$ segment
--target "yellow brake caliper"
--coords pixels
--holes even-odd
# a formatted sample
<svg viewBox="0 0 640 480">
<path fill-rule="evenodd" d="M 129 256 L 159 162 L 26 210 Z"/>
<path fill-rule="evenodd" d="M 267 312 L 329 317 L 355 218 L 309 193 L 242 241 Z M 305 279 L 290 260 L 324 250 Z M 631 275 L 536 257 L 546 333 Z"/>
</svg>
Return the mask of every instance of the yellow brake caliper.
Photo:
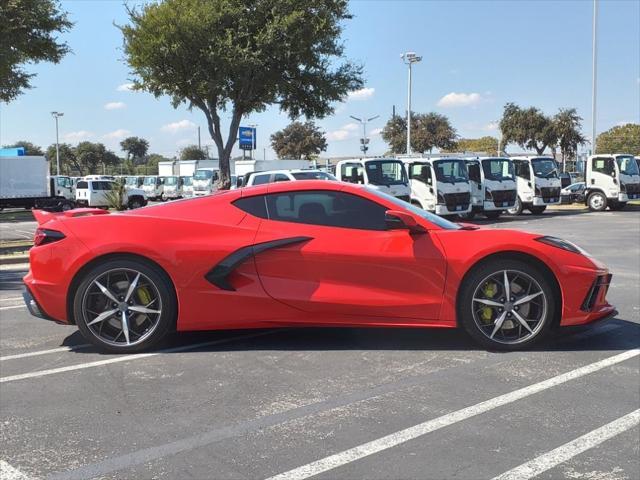
<svg viewBox="0 0 640 480">
<path fill-rule="evenodd" d="M 498 290 L 497 284 L 494 282 L 488 282 L 483 286 L 482 292 L 486 298 L 493 298 L 496 294 Z M 493 309 L 488 306 L 484 306 L 480 311 L 480 319 L 485 323 L 489 323 L 493 320 L 494 314 Z"/>
<path fill-rule="evenodd" d="M 150 303 L 151 301 L 151 297 L 149 292 L 146 286 L 142 286 L 144 287 L 140 287 L 136 290 L 136 294 L 138 298 L 142 305 L 146 305 Z"/>
</svg>

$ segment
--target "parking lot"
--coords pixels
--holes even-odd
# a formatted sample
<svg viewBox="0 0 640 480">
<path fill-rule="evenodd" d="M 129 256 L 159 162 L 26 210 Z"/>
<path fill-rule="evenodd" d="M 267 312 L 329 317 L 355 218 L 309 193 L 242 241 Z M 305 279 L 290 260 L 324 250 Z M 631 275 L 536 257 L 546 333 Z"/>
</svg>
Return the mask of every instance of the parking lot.
<svg viewBox="0 0 640 480">
<path fill-rule="evenodd" d="M 0 478 L 104 479 L 247 478 L 296 478 L 405 479 L 564 478 L 594 480 L 640 479 L 640 428 L 637 423 L 640 400 L 640 214 L 637 206 L 621 212 L 585 213 L 572 210 L 553 210 L 537 216 L 504 217 L 497 221 L 476 221 L 488 228 L 516 228 L 564 238 L 577 243 L 609 266 L 614 276 L 608 299 L 620 310 L 616 319 L 562 332 L 529 352 L 498 353 L 481 350 L 461 332 L 411 329 L 294 329 L 176 334 L 160 351 L 133 355 L 104 355 L 85 345 L 77 329 L 30 317 L 20 298 L 22 266 L 0 271 Z M 10 231 L 24 231 L 30 225 L 14 224 Z"/>
</svg>

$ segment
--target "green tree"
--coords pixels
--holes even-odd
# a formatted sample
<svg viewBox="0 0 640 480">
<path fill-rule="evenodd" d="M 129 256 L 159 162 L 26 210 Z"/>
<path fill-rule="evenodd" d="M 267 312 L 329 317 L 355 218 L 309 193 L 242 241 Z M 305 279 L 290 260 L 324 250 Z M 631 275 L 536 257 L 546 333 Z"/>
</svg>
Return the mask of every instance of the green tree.
<svg viewBox="0 0 640 480">
<path fill-rule="evenodd" d="M 61 10 L 57 1 L 51 0 L 1 0 L 0 6 L 0 101 L 7 103 L 13 100 L 25 90 L 31 88 L 31 80 L 35 74 L 27 72 L 23 67 L 28 63 L 38 63 L 44 61 L 57 63 L 70 51 L 66 43 L 58 41 L 57 35 L 69 30 L 73 24 L 68 20 L 66 12 Z"/>
<path fill-rule="evenodd" d="M 196 145 L 189 145 L 180 150 L 180 160 L 200 160 L 207 159 L 207 153 Z"/>
<path fill-rule="evenodd" d="M 86 141 L 79 143 L 74 149 L 75 156 L 78 162 L 86 173 L 84 174 L 98 174 L 106 171 L 106 167 L 111 167 L 118 166 L 121 161 L 119 157 L 109 150 L 101 143 L 94 143 Z"/>
<path fill-rule="evenodd" d="M 148 151 L 149 143 L 146 139 L 132 136 L 126 138 L 120 142 L 121 149 L 127 153 L 126 160 L 132 160 L 135 164 L 139 164 L 144 163 L 144 158 Z"/>
<path fill-rule="evenodd" d="M 468 139 L 462 138 L 457 141 L 455 147 L 449 150 L 451 152 L 483 152 L 493 156 L 498 154 L 498 139 L 491 136 L 484 136 L 484 137 Z"/>
<path fill-rule="evenodd" d="M 640 124 L 629 123 L 624 125 L 614 127 L 598 135 L 596 142 L 596 154 L 613 153 L 628 153 L 636 156 L 640 156 Z"/>
<path fill-rule="evenodd" d="M 68 144 L 64 143 L 59 144 L 59 150 L 61 170 L 61 174 L 85 176 L 85 167 L 78 162 L 75 152 L 75 148 Z M 52 171 L 53 173 L 55 170 L 56 154 L 56 145 L 52 144 L 47 148 L 46 155 L 49 160 Z"/>
<path fill-rule="evenodd" d="M 362 68 L 348 61 L 342 61 L 344 48 L 340 40 L 344 20 L 351 18 L 344 0 L 165 0 L 158 3 L 149 3 L 138 9 L 129 10 L 130 25 L 122 26 L 125 56 L 134 76 L 135 89 L 148 91 L 156 96 L 169 95 L 175 107 L 183 103 L 202 110 L 206 118 L 209 133 L 217 148 L 220 162 L 220 188 L 230 188 L 230 156 L 238 135 L 240 120 L 253 112 L 263 112 L 269 105 L 276 104 L 293 118 L 303 115 L 309 118 L 321 118 L 333 112 L 333 104 L 344 99 L 348 92 L 362 87 Z M 230 112 L 230 122 L 225 141 L 220 118 L 223 112 Z"/>
<path fill-rule="evenodd" d="M 538 109 L 534 107 L 524 109 L 513 103 L 507 103 L 504 108 L 503 116 L 500 122 L 500 129 L 502 133 L 504 146 L 510 143 L 515 143 L 522 148 L 531 149 L 535 149 L 538 154 L 542 155 L 547 147 L 554 148 L 557 141 L 557 136 L 553 119 L 546 116 Z"/>
<path fill-rule="evenodd" d="M 279 159 L 311 159 L 327 149 L 327 143 L 323 132 L 317 127 L 313 121 L 302 122 L 296 121 L 290 124 L 282 130 L 271 135 L 271 145 Z"/>
<path fill-rule="evenodd" d="M 44 155 L 43 150 L 38 146 L 30 142 L 21 140 L 14 143 L 10 145 L 5 145 L 4 148 L 16 148 L 23 147 L 25 150 L 25 155 L 30 156 L 40 156 Z"/>
<path fill-rule="evenodd" d="M 423 114 L 417 114 L 412 112 L 411 119 L 411 145 L 412 151 L 418 153 L 431 152 L 435 148 L 442 150 L 451 149 L 455 147 L 455 141 L 457 137 L 456 131 L 451 125 L 448 118 L 445 116 L 434 112 Z M 392 153 L 398 154 L 402 154 L 406 153 L 406 117 L 392 116 L 383 129 L 381 136 L 389 145 Z"/>
<path fill-rule="evenodd" d="M 553 118 L 554 127 L 557 138 L 557 142 L 561 152 L 562 162 L 575 157 L 577 153 L 578 146 L 586 144 L 586 138 L 581 134 L 582 122 L 582 117 L 578 116 L 576 108 L 561 108 L 557 114 Z"/>
</svg>

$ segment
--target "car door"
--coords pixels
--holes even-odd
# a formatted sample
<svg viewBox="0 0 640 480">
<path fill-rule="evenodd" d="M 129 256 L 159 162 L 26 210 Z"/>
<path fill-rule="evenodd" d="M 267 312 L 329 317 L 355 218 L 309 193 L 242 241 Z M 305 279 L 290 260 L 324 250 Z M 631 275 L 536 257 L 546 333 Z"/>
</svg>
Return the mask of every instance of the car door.
<svg viewBox="0 0 640 480">
<path fill-rule="evenodd" d="M 277 248 L 267 248 L 255 256 L 256 267 L 264 289 L 272 297 L 290 306 L 309 313 L 326 315 L 326 321 L 331 323 L 331 315 L 353 315 L 353 322 L 382 323 L 391 319 L 405 318 L 410 325 L 411 320 L 438 319 L 442 298 L 445 270 L 445 260 L 439 245 L 428 233 L 413 235 L 406 230 L 386 230 L 385 215 L 387 207 L 366 198 L 349 193 L 329 190 L 308 190 L 269 194 L 265 198 L 269 217 L 261 222 L 255 243 L 264 245 L 275 244 Z"/>
<path fill-rule="evenodd" d="M 615 159 L 608 157 L 595 157 L 591 159 L 591 175 L 589 187 L 593 187 L 596 186 L 602 188 L 607 196 L 611 197 L 616 196 L 618 191 L 617 180 L 615 177 Z"/>
<path fill-rule="evenodd" d="M 411 192 L 411 198 L 419 201 L 423 209 L 434 210 L 436 201 L 434 193 L 432 176 L 431 175 L 431 166 L 427 163 L 411 163 L 409 166 L 409 177 Z"/>
</svg>

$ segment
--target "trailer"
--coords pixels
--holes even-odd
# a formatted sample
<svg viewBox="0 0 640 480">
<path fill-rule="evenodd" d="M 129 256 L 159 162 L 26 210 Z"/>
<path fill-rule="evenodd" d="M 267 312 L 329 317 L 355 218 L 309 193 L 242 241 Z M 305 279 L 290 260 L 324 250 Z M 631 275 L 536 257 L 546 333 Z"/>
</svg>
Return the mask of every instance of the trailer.
<svg viewBox="0 0 640 480">
<path fill-rule="evenodd" d="M 31 156 L 19 155 L 17 156 L 0 156 L 0 209 L 9 208 L 21 208 L 30 209 L 35 208 L 55 211 L 74 209 L 75 203 L 71 179 L 67 176 L 49 176 L 49 161 L 43 156 Z"/>
<path fill-rule="evenodd" d="M 172 160 L 170 161 L 162 161 L 158 163 L 158 176 L 163 177 L 173 176 L 178 174 L 177 171 L 176 160 Z"/>
</svg>

